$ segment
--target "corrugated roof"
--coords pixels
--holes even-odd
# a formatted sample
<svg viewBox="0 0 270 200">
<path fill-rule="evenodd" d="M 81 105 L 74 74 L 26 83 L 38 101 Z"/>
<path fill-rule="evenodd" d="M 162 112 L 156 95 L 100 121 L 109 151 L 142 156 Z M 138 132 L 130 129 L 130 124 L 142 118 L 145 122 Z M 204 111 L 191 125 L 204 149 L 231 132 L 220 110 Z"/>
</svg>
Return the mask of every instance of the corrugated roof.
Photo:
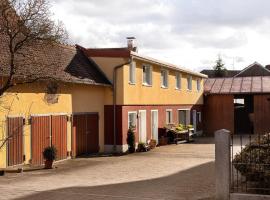
<svg viewBox="0 0 270 200">
<path fill-rule="evenodd" d="M 270 93 L 270 76 L 255 76 L 251 77 L 244 77 L 224 78 L 210 78 L 205 81 L 204 86 L 204 93 L 207 94 L 240 94 L 261 93 Z"/>
</svg>

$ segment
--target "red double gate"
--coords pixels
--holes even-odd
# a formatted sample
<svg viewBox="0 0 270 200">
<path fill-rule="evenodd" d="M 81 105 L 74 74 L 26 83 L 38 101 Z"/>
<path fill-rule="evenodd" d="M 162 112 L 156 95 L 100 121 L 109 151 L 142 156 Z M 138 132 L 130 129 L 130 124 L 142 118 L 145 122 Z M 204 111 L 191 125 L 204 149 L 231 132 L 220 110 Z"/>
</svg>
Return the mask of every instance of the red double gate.
<svg viewBox="0 0 270 200">
<path fill-rule="evenodd" d="M 23 117 L 8 117 L 7 120 L 7 140 L 8 138 L 7 145 L 7 150 L 8 156 L 7 154 L 8 162 L 8 166 L 12 166 L 22 164 L 24 160 L 23 139 L 23 131 L 24 121 Z"/>
<path fill-rule="evenodd" d="M 99 120 L 98 114 L 75 114 L 74 116 L 73 114 L 72 133 L 72 155 L 73 157 L 81 155 L 86 154 L 96 153 L 99 152 L 99 128 L 98 124 Z"/>
<path fill-rule="evenodd" d="M 50 146 L 52 145 L 56 147 L 57 151 L 57 160 L 65 159 L 67 156 L 67 116 L 65 115 L 59 115 L 57 116 L 32 116 L 31 119 L 31 134 L 32 162 L 30 162 L 34 165 L 40 165 L 44 163 L 44 161 L 42 153 L 46 147 Z"/>
</svg>

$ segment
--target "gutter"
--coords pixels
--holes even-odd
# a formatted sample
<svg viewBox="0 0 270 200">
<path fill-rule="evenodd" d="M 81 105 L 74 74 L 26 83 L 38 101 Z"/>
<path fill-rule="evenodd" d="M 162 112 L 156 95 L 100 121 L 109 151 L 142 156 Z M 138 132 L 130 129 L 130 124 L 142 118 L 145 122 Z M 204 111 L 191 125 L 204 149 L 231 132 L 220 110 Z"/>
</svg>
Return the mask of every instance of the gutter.
<svg viewBox="0 0 270 200">
<path fill-rule="evenodd" d="M 116 153 L 117 153 L 117 140 L 116 142 L 117 138 L 116 117 L 116 102 L 117 92 L 116 94 L 117 88 L 117 84 L 116 86 L 117 78 L 117 70 L 124 66 L 125 65 L 131 64 L 132 60 L 131 58 L 129 61 L 123 64 L 118 65 L 114 67 L 113 76 L 113 152 Z"/>
</svg>

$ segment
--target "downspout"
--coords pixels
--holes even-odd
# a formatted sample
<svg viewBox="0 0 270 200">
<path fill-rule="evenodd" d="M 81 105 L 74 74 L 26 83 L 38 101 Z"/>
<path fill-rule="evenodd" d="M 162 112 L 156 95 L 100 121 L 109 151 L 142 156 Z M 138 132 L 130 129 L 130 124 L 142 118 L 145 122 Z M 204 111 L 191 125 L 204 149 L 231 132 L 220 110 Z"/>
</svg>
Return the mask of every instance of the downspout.
<svg viewBox="0 0 270 200">
<path fill-rule="evenodd" d="M 113 152 L 116 153 L 117 153 L 117 138 L 116 121 L 116 104 L 117 92 L 116 94 L 117 88 L 117 70 L 125 65 L 129 65 L 131 62 L 131 58 L 127 63 L 121 64 L 114 67 L 113 76 Z"/>
</svg>

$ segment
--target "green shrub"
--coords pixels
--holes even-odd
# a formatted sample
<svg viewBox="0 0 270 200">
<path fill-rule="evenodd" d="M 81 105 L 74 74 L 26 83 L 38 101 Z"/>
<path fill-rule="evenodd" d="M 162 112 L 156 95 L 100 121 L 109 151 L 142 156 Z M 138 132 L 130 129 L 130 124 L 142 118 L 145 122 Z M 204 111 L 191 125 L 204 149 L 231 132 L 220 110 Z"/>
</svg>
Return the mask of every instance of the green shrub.
<svg viewBox="0 0 270 200">
<path fill-rule="evenodd" d="M 130 127 L 128 130 L 127 136 L 127 140 L 128 148 L 129 153 L 134 153 L 135 151 L 135 138 L 134 127 Z"/>
<path fill-rule="evenodd" d="M 245 176 L 247 181 L 251 182 L 256 185 L 254 186 L 256 187 L 261 188 L 270 188 L 270 134 L 266 134 L 257 138 L 249 144 L 244 147 L 240 153 L 236 154 L 234 159 L 233 160 L 234 167 L 241 173 L 241 175 Z"/>
<path fill-rule="evenodd" d="M 43 156 L 45 160 L 52 161 L 54 161 L 56 158 L 57 153 L 57 149 L 53 146 L 49 147 L 46 147 L 43 152 Z"/>
</svg>

